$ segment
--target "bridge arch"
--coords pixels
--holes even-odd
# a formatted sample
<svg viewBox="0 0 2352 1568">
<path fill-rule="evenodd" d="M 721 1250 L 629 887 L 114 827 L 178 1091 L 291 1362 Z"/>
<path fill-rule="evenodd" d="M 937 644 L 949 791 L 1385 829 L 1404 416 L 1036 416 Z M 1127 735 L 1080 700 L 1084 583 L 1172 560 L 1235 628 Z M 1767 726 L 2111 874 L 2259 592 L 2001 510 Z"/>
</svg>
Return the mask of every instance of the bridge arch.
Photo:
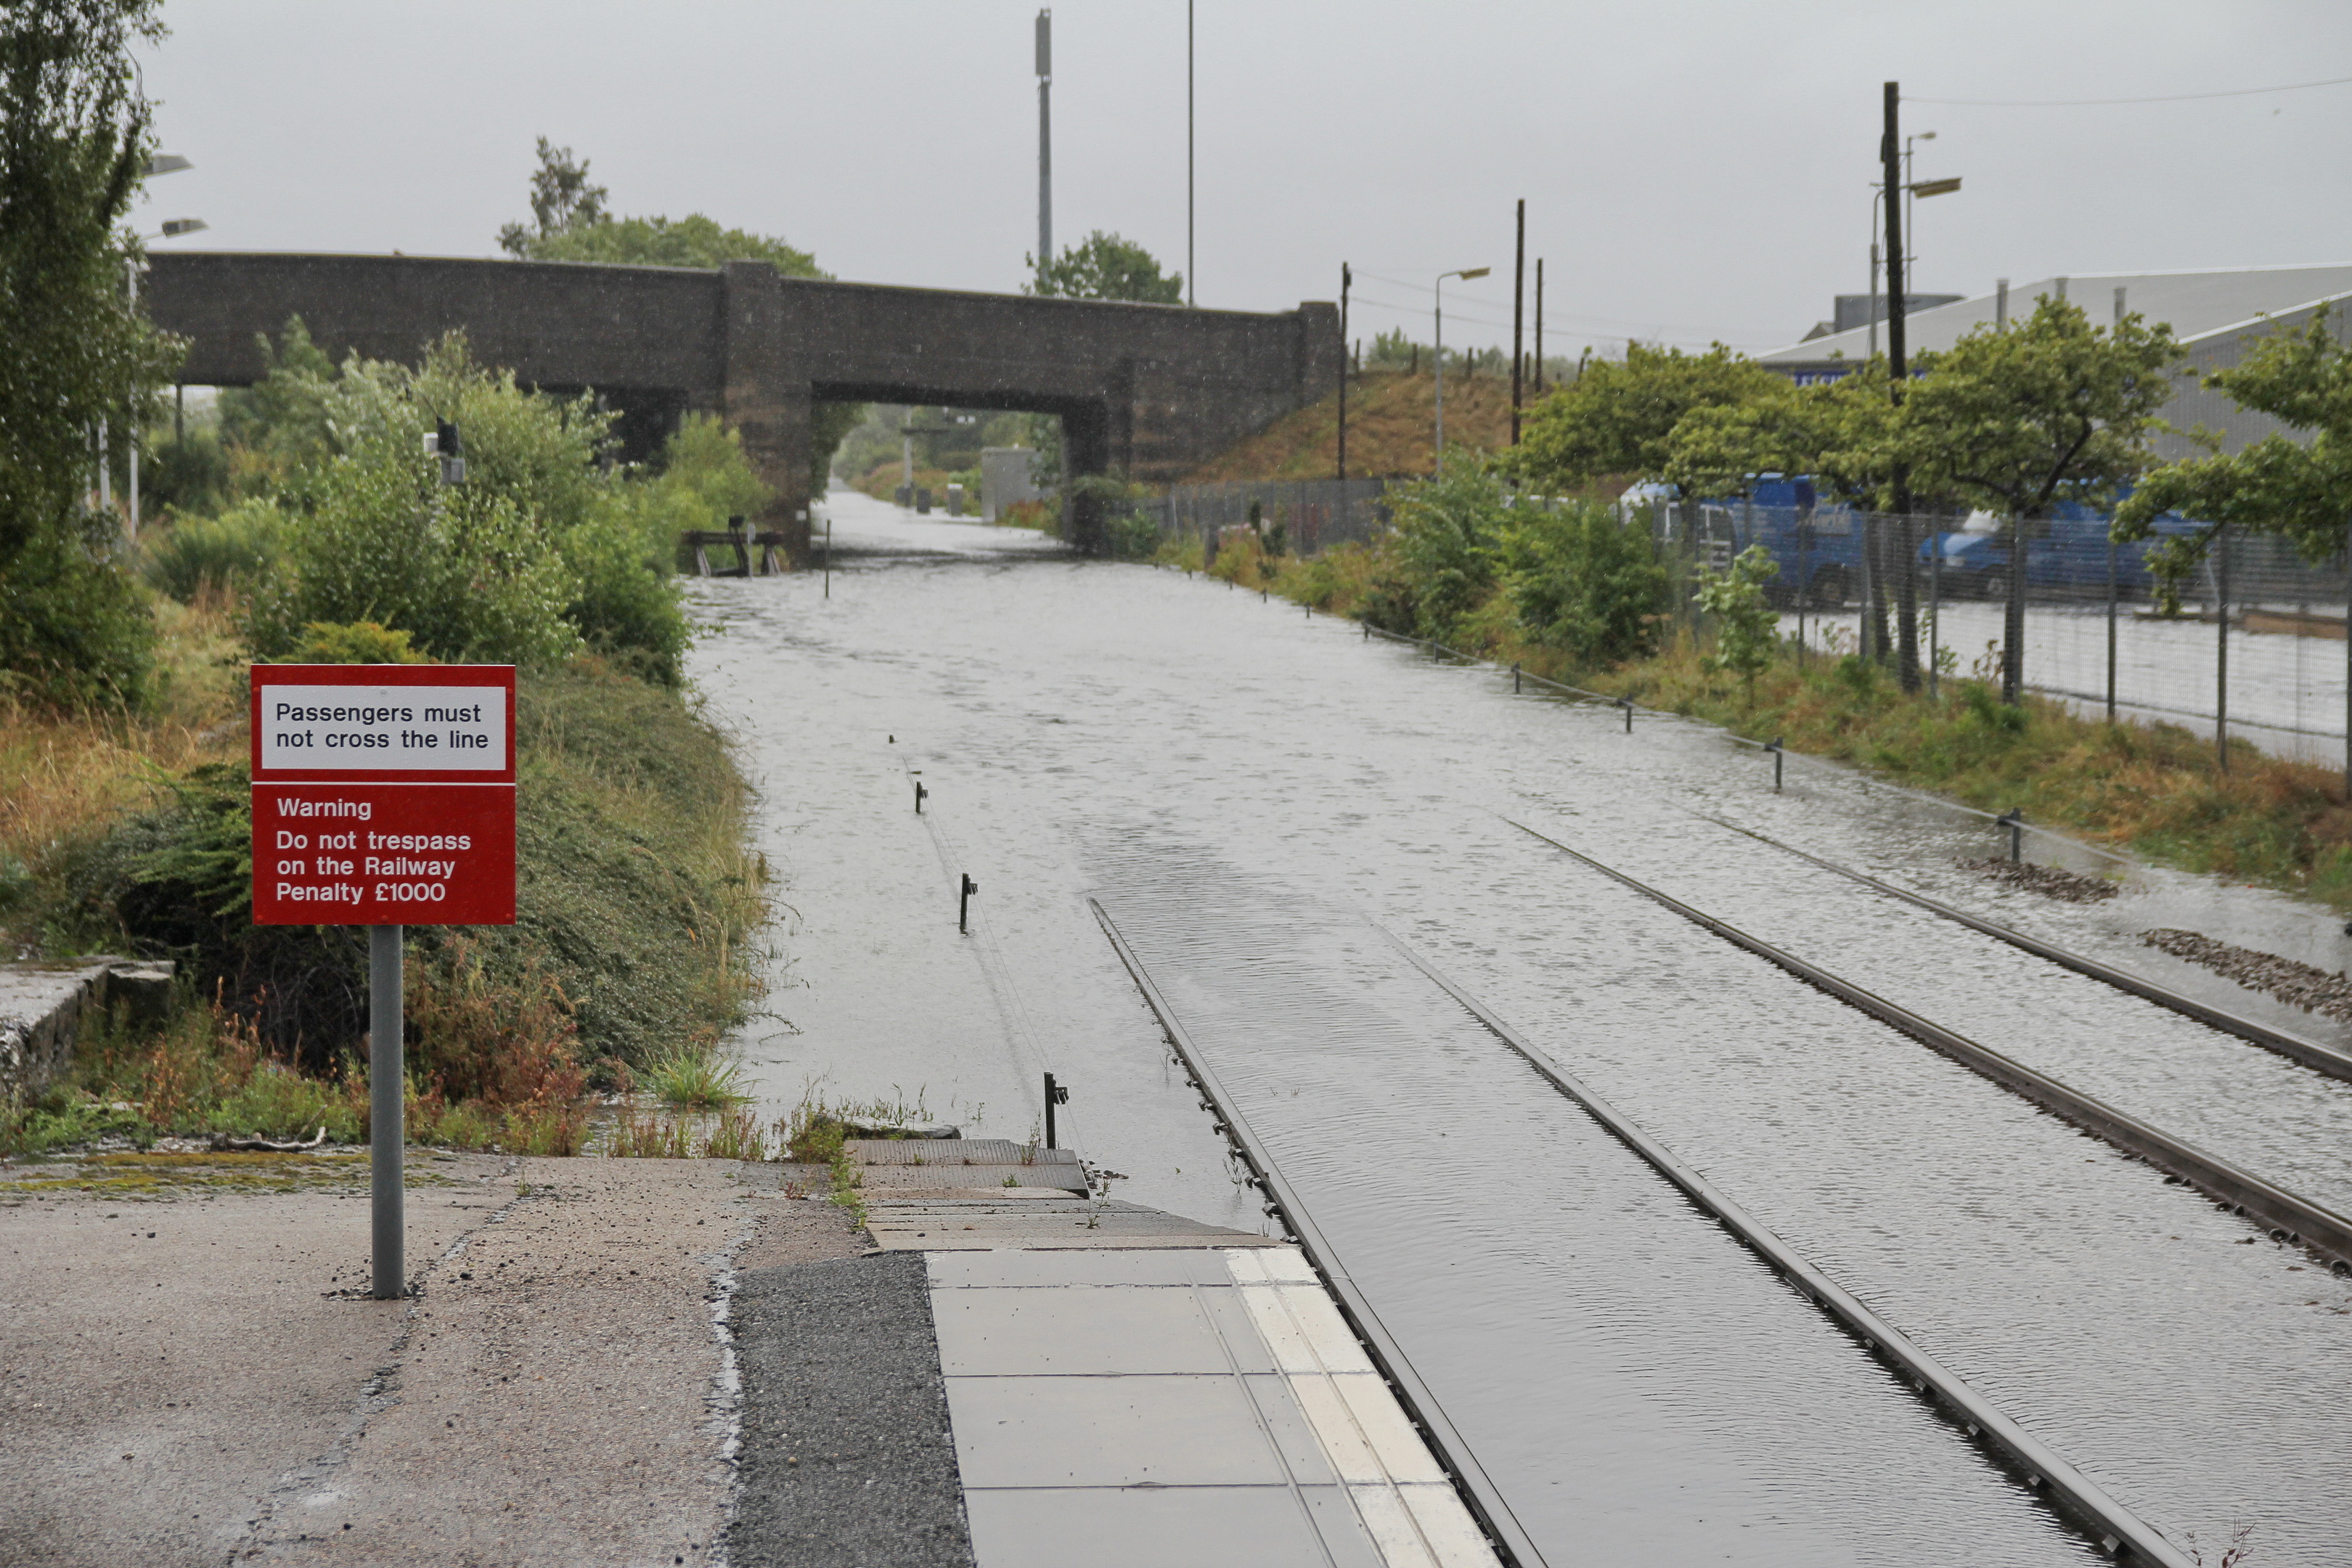
<svg viewBox="0 0 2352 1568">
<path fill-rule="evenodd" d="M 731 262 L 715 270 L 572 263 L 294 253 L 179 252 L 153 256 L 144 296 L 154 321 L 192 345 L 180 378 L 188 384 L 250 385 L 268 370 L 258 342 L 299 313 L 324 353 L 412 363 L 443 331 L 463 328 L 481 362 L 513 370 L 520 383 L 554 392 L 597 389 L 638 436 L 689 410 L 719 415 L 740 433 L 747 456 L 777 496 L 758 524 L 785 533 L 798 560 L 807 557 L 812 417 L 816 402 L 841 400 L 1033 410 L 1064 417 L 1066 468 L 1074 476 L 1113 471 L 1163 483 L 1336 387 L 1344 363 L 1336 307 L 1318 301 L 1274 314 L 1035 298 L 782 278 L 767 262 Z M 1079 505 L 1068 520 L 1073 539 L 1092 542 L 1095 520 Z"/>
</svg>

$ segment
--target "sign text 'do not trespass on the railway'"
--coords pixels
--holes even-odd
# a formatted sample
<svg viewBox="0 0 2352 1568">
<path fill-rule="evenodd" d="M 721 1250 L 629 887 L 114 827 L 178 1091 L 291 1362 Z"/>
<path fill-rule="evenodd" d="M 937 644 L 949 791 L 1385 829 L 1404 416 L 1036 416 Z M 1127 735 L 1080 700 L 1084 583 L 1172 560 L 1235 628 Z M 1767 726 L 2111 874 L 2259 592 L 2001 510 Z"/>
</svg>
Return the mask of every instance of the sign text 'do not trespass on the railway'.
<svg viewBox="0 0 2352 1568">
<path fill-rule="evenodd" d="M 514 670 L 507 666 L 257 666 L 252 673 L 253 919 L 260 924 L 500 924 L 514 920 L 515 786 L 513 732 Z"/>
</svg>

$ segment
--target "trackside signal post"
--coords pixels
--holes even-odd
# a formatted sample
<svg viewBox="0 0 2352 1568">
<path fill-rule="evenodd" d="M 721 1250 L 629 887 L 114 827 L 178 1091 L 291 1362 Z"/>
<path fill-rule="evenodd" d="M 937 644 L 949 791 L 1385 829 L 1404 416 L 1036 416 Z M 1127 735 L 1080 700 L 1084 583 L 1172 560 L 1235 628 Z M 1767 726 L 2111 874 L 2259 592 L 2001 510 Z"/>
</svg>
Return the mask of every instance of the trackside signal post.
<svg viewBox="0 0 2352 1568">
<path fill-rule="evenodd" d="M 251 675 L 253 910 L 256 924 L 364 925 L 370 930 L 370 1054 L 373 1296 L 383 1300 L 404 1295 L 403 931 L 406 924 L 512 924 L 515 906 L 514 670 L 512 666 L 288 665 L 254 667 Z"/>
</svg>

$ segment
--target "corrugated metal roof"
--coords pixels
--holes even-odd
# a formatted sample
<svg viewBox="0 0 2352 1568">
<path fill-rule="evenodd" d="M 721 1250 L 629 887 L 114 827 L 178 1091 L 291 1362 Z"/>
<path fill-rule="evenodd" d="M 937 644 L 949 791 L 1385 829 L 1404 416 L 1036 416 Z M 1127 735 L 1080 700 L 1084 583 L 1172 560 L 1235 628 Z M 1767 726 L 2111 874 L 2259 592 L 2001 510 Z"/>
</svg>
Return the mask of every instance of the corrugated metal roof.
<svg viewBox="0 0 2352 1568">
<path fill-rule="evenodd" d="M 2318 264 L 2216 270 L 2082 275 L 2045 278 L 2011 285 L 2009 308 L 2011 321 L 2031 313 L 2037 296 L 2062 292 L 2102 326 L 2112 319 L 2115 289 L 2126 289 L 2126 308 L 2154 322 L 2169 324 L 2178 337 L 2189 342 L 2216 333 L 2258 329 L 2263 317 L 2288 312 L 2325 298 L 2352 293 L 2352 264 Z M 1995 320 L 1996 294 L 1989 293 L 1906 317 L 1906 345 L 1912 353 L 1947 349 L 1969 329 Z M 1758 356 L 1762 363 L 1808 363 L 1839 357 L 1858 362 L 1868 356 L 1869 332 L 1866 326 L 1793 344 Z M 1879 329 L 1879 347 L 1885 348 L 1885 323 Z"/>
</svg>

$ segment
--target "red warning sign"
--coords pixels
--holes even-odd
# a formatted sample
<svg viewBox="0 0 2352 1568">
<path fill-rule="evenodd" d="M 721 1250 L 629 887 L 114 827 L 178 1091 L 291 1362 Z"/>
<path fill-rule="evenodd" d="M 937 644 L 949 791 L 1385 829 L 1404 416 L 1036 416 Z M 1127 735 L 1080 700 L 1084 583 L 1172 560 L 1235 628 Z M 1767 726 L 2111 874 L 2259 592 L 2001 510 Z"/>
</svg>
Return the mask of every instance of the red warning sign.
<svg viewBox="0 0 2352 1568">
<path fill-rule="evenodd" d="M 514 671 L 511 666 L 256 666 L 252 672 L 253 916 L 257 924 L 509 924 L 515 918 Z"/>
</svg>

